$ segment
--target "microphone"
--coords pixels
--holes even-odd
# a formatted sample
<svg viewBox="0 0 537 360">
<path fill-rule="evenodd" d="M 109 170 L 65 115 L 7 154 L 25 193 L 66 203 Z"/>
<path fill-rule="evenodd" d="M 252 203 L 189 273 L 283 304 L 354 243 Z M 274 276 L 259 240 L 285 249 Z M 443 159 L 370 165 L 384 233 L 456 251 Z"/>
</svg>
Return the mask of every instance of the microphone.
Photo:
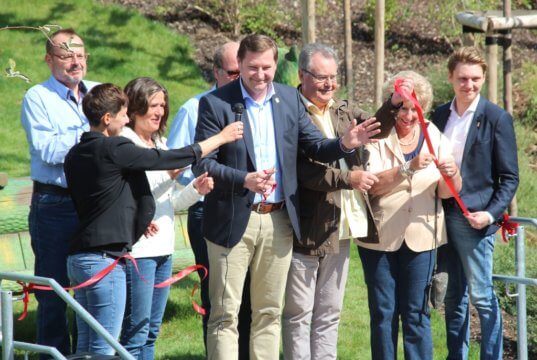
<svg viewBox="0 0 537 360">
<path fill-rule="evenodd" d="M 235 122 L 240 121 L 242 121 L 242 114 L 244 110 L 244 105 L 241 103 L 237 103 L 233 105 L 232 110 L 235 114 Z"/>
</svg>

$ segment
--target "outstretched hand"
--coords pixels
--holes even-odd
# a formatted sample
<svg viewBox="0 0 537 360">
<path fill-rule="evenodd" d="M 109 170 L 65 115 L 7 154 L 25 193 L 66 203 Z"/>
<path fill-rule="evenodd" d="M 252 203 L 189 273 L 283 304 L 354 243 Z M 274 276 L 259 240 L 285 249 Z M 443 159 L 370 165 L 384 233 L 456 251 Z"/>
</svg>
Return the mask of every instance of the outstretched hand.
<svg viewBox="0 0 537 360">
<path fill-rule="evenodd" d="M 227 143 L 235 141 L 242 138 L 243 136 L 243 124 L 241 121 L 237 121 L 227 125 L 220 133 L 221 137 L 222 137 L 223 143 Z"/>
<path fill-rule="evenodd" d="M 351 150 L 361 146 L 369 143 L 378 142 L 378 139 L 372 139 L 372 137 L 380 133 L 380 122 L 376 121 L 376 117 L 372 117 L 357 125 L 356 119 L 353 119 L 346 132 L 341 139 L 341 142 L 344 148 Z"/>
<path fill-rule="evenodd" d="M 168 170 L 168 173 L 171 179 L 174 180 L 181 174 L 184 172 L 186 168 L 179 168 L 181 169 Z"/>
<path fill-rule="evenodd" d="M 194 180 L 193 181 L 193 185 L 197 192 L 201 195 L 205 195 L 212 191 L 214 187 L 214 180 L 212 177 L 208 176 L 208 172 L 205 172 L 199 176 Z"/>
</svg>

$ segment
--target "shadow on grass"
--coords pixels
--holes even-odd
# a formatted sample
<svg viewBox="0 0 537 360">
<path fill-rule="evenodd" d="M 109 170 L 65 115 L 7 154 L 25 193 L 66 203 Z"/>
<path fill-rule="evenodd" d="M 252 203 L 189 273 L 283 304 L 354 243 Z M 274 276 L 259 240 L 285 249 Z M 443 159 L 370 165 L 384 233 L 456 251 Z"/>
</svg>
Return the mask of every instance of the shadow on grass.
<svg viewBox="0 0 537 360">
<path fill-rule="evenodd" d="M 197 354 L 187 353 L 181 353 L 178 352 L 174 353 L 167 353 L 165 358 L 163 357 L 161 358 L 157 357 L 157 359 L 161 359 L 161 360 L 165 359 L 184 360 L 201 360 L 205 359 L 205 357 L 201 355 Z"/>
<path fill-rule="evenodd" d="M 30 18 L 32 17 L 24 17 L 24 23 L 21 23 L 21 20 L 13 13 L 6 13 L 0 14 L 0 24 L 2 24 L 2 27 L 9 26 L 26 26 L 37 27 L 42 26 L 46 24 L 53 23 L 57 23 L 59 20 L 73 16 L 73 12 L 78 8 L 71 3 L 66 1 L 57 4 L 51 8 L 48 13 L 44 14 L 40 17 Z"/>
<path fill-rule="evenodd" d="M 110 12 L 108 23 L 109 25 L 117 27 L 122 27 L 126 26 L 130 19 L 132 18 L 133 14 L 130 12 L 118 9 L 112 9 Z"/>
<path fill-rule="evenodd" d="M 184 83 L 188 83 L 188 80 L 197 80 L 199 77 L 199 68 L 192 58 L 189 53 L 189 49 L 187 44 L 182 44 L 180 45 L 176 45 L 173 49 L 167 56 L 163 56 L 160 63 L 158 65 L 159 76 L 165 79 Z M 182 69 L 180 75 L 170 73 L 177 68 L 176 64 Z"/>
</svg>

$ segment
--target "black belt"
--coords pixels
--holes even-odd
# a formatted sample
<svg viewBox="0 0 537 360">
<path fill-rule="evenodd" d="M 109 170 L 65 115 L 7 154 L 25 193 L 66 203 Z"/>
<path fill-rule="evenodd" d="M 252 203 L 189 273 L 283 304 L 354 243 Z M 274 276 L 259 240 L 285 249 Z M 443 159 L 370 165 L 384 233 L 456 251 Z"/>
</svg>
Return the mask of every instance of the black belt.
<svg viewBox="0 0 537 360">
<path fill-rule="evenodd" d="M 37 193 L 46 193 L 50 194 L 66 196 L 70 196 L 70 193 L 68 189 L 55 185 L 49 184 L 45 184 L 40 182 L 34 181 L 33 184 L 33 191 Z"/>
</svg>

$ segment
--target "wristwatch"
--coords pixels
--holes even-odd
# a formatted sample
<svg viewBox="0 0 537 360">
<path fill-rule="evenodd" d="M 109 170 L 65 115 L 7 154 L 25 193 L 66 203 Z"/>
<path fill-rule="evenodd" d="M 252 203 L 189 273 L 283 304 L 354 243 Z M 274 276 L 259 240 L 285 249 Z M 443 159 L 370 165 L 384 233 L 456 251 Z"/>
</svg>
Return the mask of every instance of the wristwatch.
<svg viewBox="0 0 537 360">
<path fill-rule="evenodd" d="M 404 163 L 399 167 L 399 172 L 404 178 L 408 178 L 413 176 L 412 175 L 416 172 L 410 167 L 410 161 L 408 161 Z"/>
</svg>

